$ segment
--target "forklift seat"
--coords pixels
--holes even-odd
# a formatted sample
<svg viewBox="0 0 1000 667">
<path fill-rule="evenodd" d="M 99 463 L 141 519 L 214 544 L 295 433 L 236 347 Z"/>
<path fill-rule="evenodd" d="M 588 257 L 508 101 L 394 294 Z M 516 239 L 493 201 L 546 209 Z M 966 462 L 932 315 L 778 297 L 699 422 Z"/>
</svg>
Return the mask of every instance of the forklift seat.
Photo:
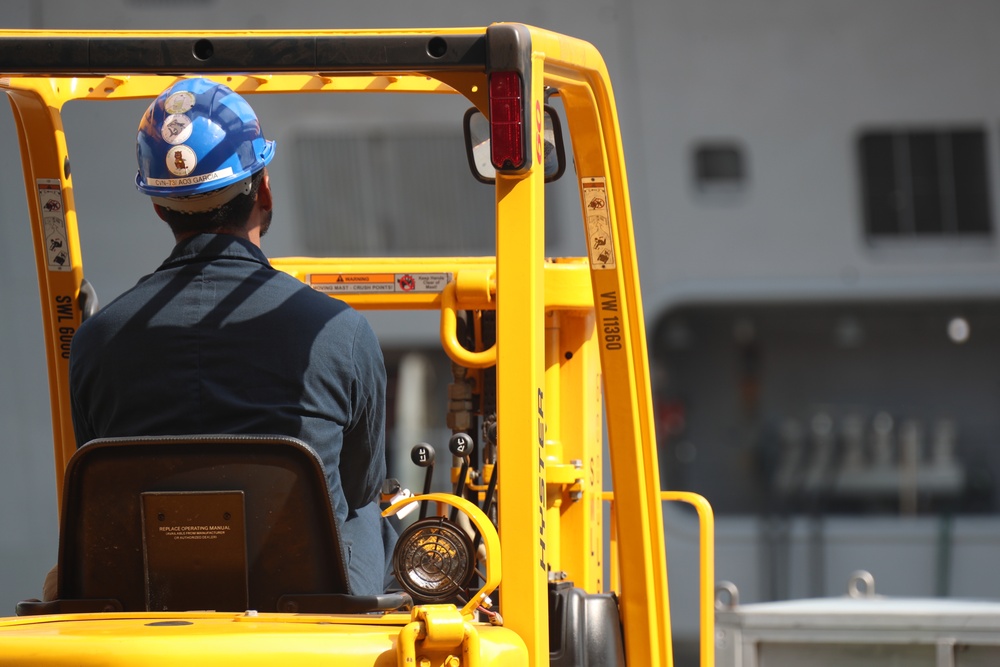
<svg viewBox="0 0 1000 667">
<path fill-rule="evenodd" d="M 57 601 L 18 603 L 18 615 L 94 611 L 182 611 L 189 610 L 353 613 L 406 606 L 405 595 L 352 596 L 345 561 L 321 461 L 312 449 L 296 438 L 267 435 L 198 435 L 108 438 L 91 441 L 79 449 L 67 464 L 61 521 Z"/>
</svg>

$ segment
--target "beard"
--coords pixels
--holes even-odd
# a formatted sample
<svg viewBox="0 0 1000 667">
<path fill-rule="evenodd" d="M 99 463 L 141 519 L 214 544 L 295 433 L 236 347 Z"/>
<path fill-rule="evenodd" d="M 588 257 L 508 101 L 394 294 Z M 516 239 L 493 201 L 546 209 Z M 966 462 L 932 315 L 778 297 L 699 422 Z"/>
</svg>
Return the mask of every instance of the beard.
<svg viewBox="0 0 1000 667">
<path fill-rule="evenodd" d="M 269 230 L 271 224 L 273 211 L 271 210 L 266 210 L 263 215 L 260 226 L 260 237 L 262 238 L 266 235 Z"/>
</svg>

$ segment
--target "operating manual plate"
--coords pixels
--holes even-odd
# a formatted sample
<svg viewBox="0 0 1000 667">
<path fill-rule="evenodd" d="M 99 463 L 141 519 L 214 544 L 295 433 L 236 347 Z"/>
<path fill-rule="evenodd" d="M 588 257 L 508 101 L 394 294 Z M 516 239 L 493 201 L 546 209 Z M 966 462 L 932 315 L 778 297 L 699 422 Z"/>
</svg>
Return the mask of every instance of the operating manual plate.
<svg viewBox="0 0 1000 667">
<path fill-rule="evenodd" d="M 222 611 L 242 611 L 248 607 L 247 561 L 244 511 L 244 495 L 242 491 L 213 491 L 209 492 L 146 492 L 141 494 L 147 609 L 151 611 L 171 611 L 211 609 Z"/>
</svg>

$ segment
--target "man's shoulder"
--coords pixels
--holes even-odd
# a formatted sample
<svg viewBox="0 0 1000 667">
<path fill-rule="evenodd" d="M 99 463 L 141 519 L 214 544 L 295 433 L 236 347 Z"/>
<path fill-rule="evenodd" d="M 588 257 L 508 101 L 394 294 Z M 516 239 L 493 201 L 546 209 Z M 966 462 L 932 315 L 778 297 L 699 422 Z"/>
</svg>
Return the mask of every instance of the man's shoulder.
<svg viewBox="0 0 1000 667">
<path fill-rule="evenodd" d="M 353 313 L 357 312 L 346 302 L 316 290 L 309 285 L 294 277 L 281 271 L 276 271 L 276 275 L 271 278 L 275 285 L 294 294 L 297 300 L 311 308 L 326 313 L 349 312 Z"/>
<path fill-rule="evenodd" d="M 363 314 L 344 301 L 316 290 L 307 284 L 287 274 L 282 273 L 275 279 L 282 284 L 281 289 L 290 291 L 290 298 L 285 302 L 297 316 L 303 316 L 323 321 L 332 334 L 342 339 L 346 336 L 354 336 L 359 334 L 365 337 L 374 336 L 368 321 Z"/>
<path fill-rule="evenodd" d="M 107 303 L 101 306 L 96 313 L 85 319 L 78 328 L 73 338 L 79 337 L 81 333 L 87 334 L 109 328 L 115 328 L 133 315 L 135 311 L 148 301 L 148 296 L 143 295 L 145 282 L 151 277 L 148 275 L 141 278 L 136 284 L 115 297 Z"/>
</svg>

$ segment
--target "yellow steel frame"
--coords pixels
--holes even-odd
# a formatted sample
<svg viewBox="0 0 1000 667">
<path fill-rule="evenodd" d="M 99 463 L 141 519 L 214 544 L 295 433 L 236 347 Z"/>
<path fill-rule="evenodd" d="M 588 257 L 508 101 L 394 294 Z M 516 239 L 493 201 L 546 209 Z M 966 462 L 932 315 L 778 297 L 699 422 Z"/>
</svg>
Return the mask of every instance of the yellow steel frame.
<svg viewBox="0 0 1000 667">
<path fill-rule="evenodd" d="M 539 140 L 544 87 L 556 89 L 563 102 L 580 185 L 583 232 L 596 244 L 598 231 L 609 255 L 551 261 L 544 258 L 544 182 L 538 159 L 524 174 L 499 174 L 496 184 L 496 258 L 345 259 L 286 258 L 273 260 L 277 267 L 305 281 L 331 273 L 436 272 L 452 274 L 452 281 L 440 293 L 346 295 L 345 300 L 363 309 L 436 309 L 442 311 L 442 344 L 456 362 L 474 368 L 497 364 L 497 412 L 504 443 L 499 452 L 500 550 L 509 555 L 502 586 L 506 630 L 523 642 L 529 665 L 548 662 L 548 578 L 565 576 L 590 592 L 602 592 L 602 380 L 615 496 L 616 549 L 626 650 L 631 665 L 672 665 L 663 529 L 645 335 L 626 174 L 616 108 L 605 63 L 592 44 L 528 26 L 531 43 L 531 86 L 526 100 L 538 125 L 531 128 L 531 147 Z M 17 125 L 37 263 L 47 349 L 58 490 L 62 486 L 63 467 L 75 448 L 69 410 L 66 342 L 81 322 L 77 301 L 83 277 L 71 179 L 61 121 L 62 106 L 70 99 L 129 99 L 154 97 L 176 77 L 114 72 L 91 76 L 21 76 L 0 70 L 0 86 L 9 96 Z M 483 71 L 436 72 L 381 71 L 338 75 L 309 72 L 209 76 L 243 93 L 386 93 L 461 94 L 485 112 L 487 84 Z M 69 264 L 53 271 L 46 253 L 45 223 L 37 187 L 40 178 L 58 183 L 64 201 Z M 451 336 L 456 310 L 497 309 L 496 346 L 490 350 L 466 351 Z M 484 28 L 435 30 L 239 32 L 198 33 L 198 37 L 483 34 Z M 462 635 L 466 647 L 481 640 L 455 625 L 449 613 L 426 609 L 409 618 L 410 640 L 426 639 L 430 627 L 448 628 L 441 636 Z M 0 41 L 6 37 L 110 36 L 106 33 L 0 31 Z M 190 32 L 121 32 L 113 36 L 184 37 Z M 117 630 L 136 637 L 144 632 L 124 615 Z M 5 637 L 19 622 L 0 622 L 0 647 Z M 245 655 L 236 655 L 231 662 L 247 664 Z"/>
<path fill-rule="evenodd" d="M 661 501 L 686 503 L 694 508 L 698 517 L 699 527 L 699 558 L 700 562 L 699 577 L 700 663 L 704 667 L 715 667 L 715 624 L 714 609 L 715 605 L 714 528 L 714 513 L 710 504 L 703 496 L 692 492 L 674 491 L 663 491 L 659 495 Z M 611 564 L 611 589 L 617 591 L 620 585 L 620 565 L 616 556 L 619 537 L 615 519 L 616 513 L 612 510 L 612 520 L 610 529 L 612 557 Z M 615 492 L 606 492 L 602 494 L 603 500 L 610 503 L 613 509 L 615 504 Z"/>
</svg>

